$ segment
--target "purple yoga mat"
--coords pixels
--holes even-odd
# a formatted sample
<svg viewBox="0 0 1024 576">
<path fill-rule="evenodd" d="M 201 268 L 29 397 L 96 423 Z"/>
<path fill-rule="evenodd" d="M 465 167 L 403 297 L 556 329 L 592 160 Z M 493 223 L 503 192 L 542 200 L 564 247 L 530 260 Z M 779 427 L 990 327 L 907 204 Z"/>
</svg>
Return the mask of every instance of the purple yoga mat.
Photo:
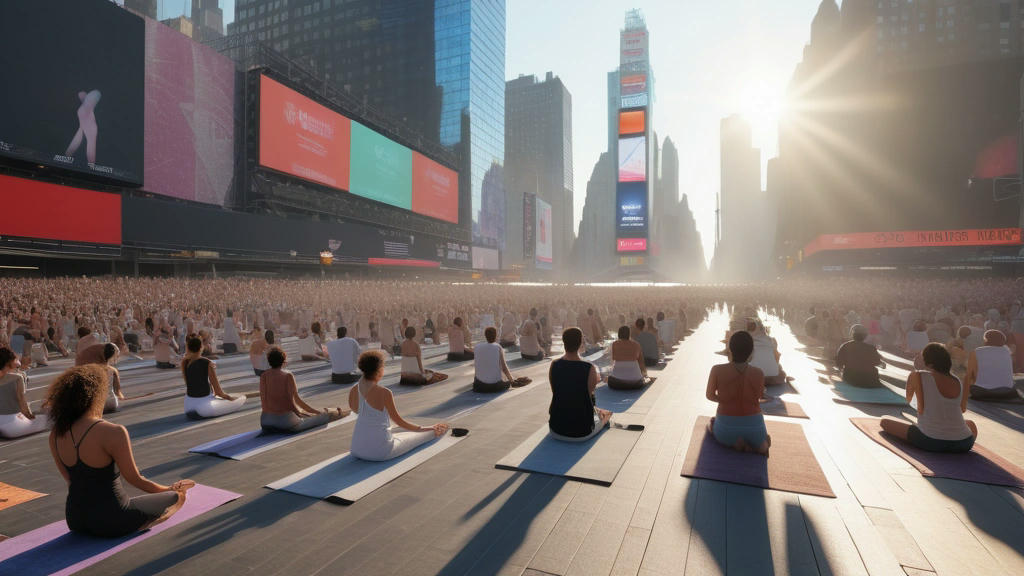
<svg viewBox="0 0 1024 576">
<path fill-rule="evenodd" d="M 939 453 L 925 451 L 883 432 L 879 418 L 850 418 L 851 422 L 871 439 L 902 458 L 917 469 L 923 476 L 955 479 L 964 481 L 996 485 L 1024 488 L 1024 470 L 977 443 L 969 452 L 961 454 Z"/>
<path fill-rule="evenodd" d="M 61 520 L 7 540 L 0 541 L 0 573 L 25 576 L 50 574 L 59 575 L 68 575 L 79 571 L 163 531 L 241 497 L 240 494 L 198 484 L 190 490 L 184 506 L 169 519 L 147 531 L 119 538 L 104 539 L 69 533 L 65 520 Z"/>
</svg>

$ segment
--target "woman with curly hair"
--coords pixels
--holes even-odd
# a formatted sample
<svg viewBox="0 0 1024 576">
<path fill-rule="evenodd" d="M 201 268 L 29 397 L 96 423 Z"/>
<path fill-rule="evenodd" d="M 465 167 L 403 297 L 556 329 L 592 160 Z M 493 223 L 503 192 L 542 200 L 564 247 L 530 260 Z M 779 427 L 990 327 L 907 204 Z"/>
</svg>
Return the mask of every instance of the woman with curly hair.
<svg viewBox="0 0 1024 576">
<path fill-rule="evenodd" d="M 124 427 L 101 419 L 108 393 L 109 379 L 104 366 L 91 364 L 73 368 L 63 373 L 51 386 L 48 394 L 49 418 L 53 426 L 49 440 L 50 450 L 56 466 L 67 483 L 66 521 L 70 530 L 99 537 L 118 537 L 149 528 L 166 520 L 182 507 L 186 498 L 186 491 L 196 484 L 190 480 L 180 480 L 169 487 L 153 482 L 140 475 L 133 457 L 129 435 Z M 148 494 L 128 499 L 120 480 L 121 472 L 129 483 Z"/>
</svg>

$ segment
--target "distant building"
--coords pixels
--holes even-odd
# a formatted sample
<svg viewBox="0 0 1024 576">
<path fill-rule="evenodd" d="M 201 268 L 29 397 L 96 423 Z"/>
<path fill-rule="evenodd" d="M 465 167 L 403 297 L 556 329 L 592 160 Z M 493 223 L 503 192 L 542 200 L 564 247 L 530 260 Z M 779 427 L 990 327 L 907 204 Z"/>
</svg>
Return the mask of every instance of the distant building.
<svg viewBox="0 0 1024 576">
<path fill-rule="evenodd" d="M 193 25 L 193 39 L 199 42 L 204 42 L 224 36 L 223 12 L 219 5 L 219 0 L 192 0 L 191 18 Z"/>
<path fill-rule="evenodd" d="M 752 146 L 751 126 L 746 119 L 735 115 L 722 120 L 720 126 L 720 180 L 719 211 L 720 241 L 715 250 L 713 271 L 717 279 L 731 281 L 756 279 L 760 271 L 760 264 L 750 257 L 750 252 L 766 240 L 760 235 L 764 228 L 762 221 L 764 201 L 761 186 L 760 150 Z"/>
<path fill-rule="evenodd" d="M 292 59 L 309 66 L 323 78 L 415 132 L 429 142 L 444 145 L 458 154 L 460 175 L 460 222 L 472 224 L 474 242 L 492 247 L 504 247 L 504 238 L 492 236 L 504 228 L 505 213 L 493 214 L 488 211 L 502 209 L 506 203 L 494 200 L 496 185 L 494 174 L 500 174 L 504 160 L 505 78 L 505 0 L 287 0 L 236 0 L 234 33 L 251 33 Z M 484 200 L 485 175 L 490 199 Z"/>
<path fill-rule="evenodd" d="M 166 25 L 174 29 L 191 38 L 193 37 L 193 23 L 187 16 L 182 15 L 177 17 L 161 20 L 161 23 Z"/>
<path fill-rule="evenodd" d="M 124 8 L 142 16 L 152 19 L 157 19 L 157 0 L 124 0 Z"/>
<path fill-rule="evenodd" d="M 532 247 L 524 246 L 523 224 L 532 226 L 532 222 L 524 222 L 524 195 L 533 194 L 552 205 L 553 265 L 556 270 L 568 263 L 574 235 L 572 139 L 572 108 L 571 95 L 559 78 L 548 72 L 543 82 L 538 82 L 535 76 L 522 76 L 506 83 L 505 148 L 505 165 L 507 264 L 532 259 Z"/>
</svg>

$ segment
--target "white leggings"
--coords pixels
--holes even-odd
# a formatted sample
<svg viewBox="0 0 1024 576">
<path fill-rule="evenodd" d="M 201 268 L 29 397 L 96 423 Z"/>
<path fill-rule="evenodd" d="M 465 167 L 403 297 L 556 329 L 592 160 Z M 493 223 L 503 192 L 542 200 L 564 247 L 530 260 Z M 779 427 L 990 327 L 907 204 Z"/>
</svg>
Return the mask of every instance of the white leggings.
<svg viewBox="0 0 1024 576">
<path fill-rule="evenodd" d="M 392 441 L 389 449 L 386 443 L 369 450 L 360 450 L 358 446 L 353 445 L 352 454 L 358 458 L 370 461 L 384 461 L 396 458 L 405 454 L 417 447 L 436 438 L 434 429 L 422 432 L 405 431 L 392 434 Z"/>
<path fill-rule="evenodd" d="M 20 413 L 0 415 L 0 437 L 11 438 L 16 438 L 47 430 L 48 424 L 47 416 L 38 413 L 34 419 L 29 419 Z"/>
<path fill-rule="evenodd" d="M 231 401 L 216 397 L 212 395 L 201 398 L 190 397 L 186 395 L 184 403 L 185 414 L 190 418 L 196 419 L 205 418 L 214 418 L 235 412 L 243 409 L 247 398 L 243 396 L 238 397 Z"/>
</svg>

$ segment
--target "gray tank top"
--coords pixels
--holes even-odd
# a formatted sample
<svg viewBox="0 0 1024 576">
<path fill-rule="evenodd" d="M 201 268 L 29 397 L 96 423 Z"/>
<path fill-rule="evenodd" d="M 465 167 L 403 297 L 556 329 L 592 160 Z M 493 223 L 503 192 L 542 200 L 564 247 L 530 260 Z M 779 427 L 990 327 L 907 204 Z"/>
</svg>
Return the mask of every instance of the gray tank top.
<svg viewBox="0 0 1024 576">
<path fill-rule="evenodd" d="M 0 415 L 6 415 L 19 413 L 21 409 L 17 397 L 17 392 L 20 387 L 24 391 L 25 384 L 23 377 L 19 374 L 13 373 L 9 373 L 0 378 Z"/>
<path fill-rule="evenodd" d="M 933 375 L 927 371 L 920 371 L 921 379 L 922 394 L 924 398 L 924 414 L 919 416 L 917 425 L 921 432 L 930 438 L 955 441 L 965 439 L 973 433 L 966 425 L 961 408 L 961 398 L 963 391 L 954 398 L 947 398 L 939 392 Z"/>
</svg>

